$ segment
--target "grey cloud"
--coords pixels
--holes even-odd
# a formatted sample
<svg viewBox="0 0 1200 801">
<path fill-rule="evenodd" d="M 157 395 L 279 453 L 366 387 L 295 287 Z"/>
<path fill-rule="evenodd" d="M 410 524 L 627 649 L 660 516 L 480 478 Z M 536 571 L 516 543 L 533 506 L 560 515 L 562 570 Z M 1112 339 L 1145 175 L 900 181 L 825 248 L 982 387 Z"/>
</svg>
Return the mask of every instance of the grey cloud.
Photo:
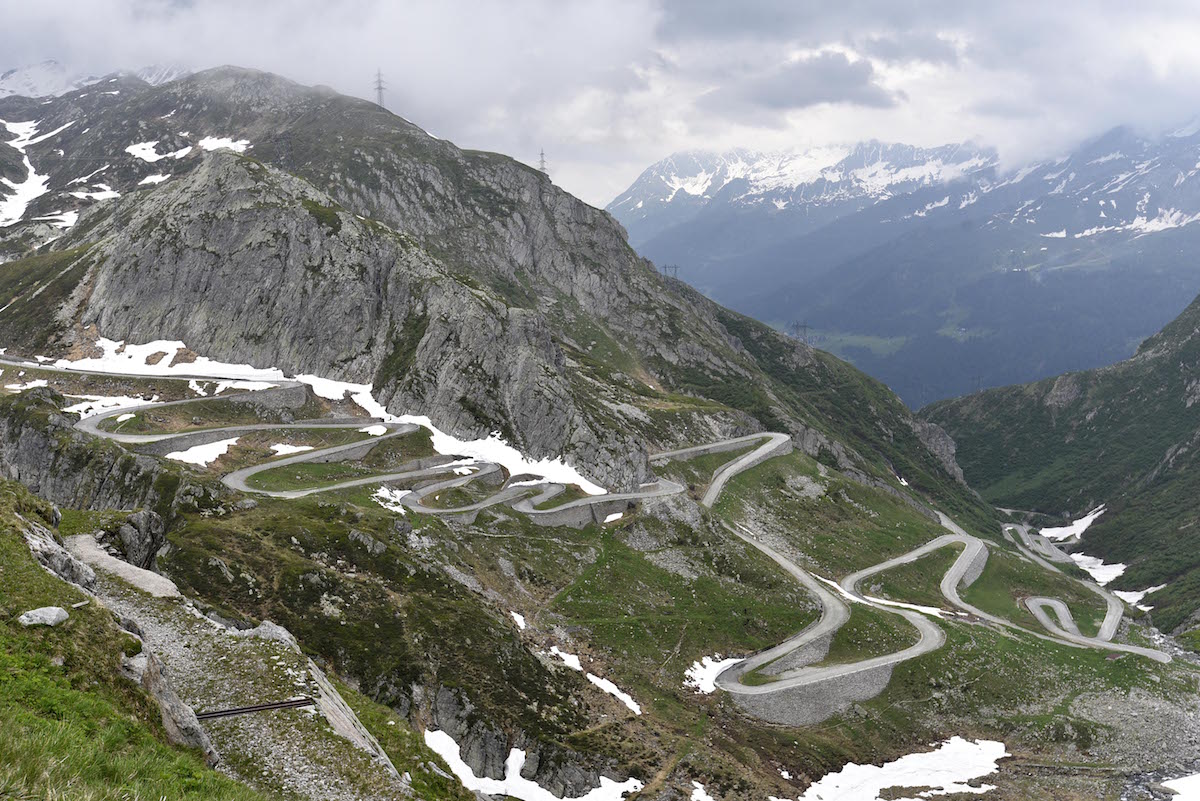
<svg viewBox="0 0 1200 801">
<path fill-rule="evenodd" d="M 954 64 L 958 62 L 958 52 L 954 43 L 936 34 L 925 32 L 905 32 L 896 34 L 869 37 L 858 44 L 858 48 L 867 55 L 885 62 L 895 63 L 913 61 L 922 61 L 933 64 Z"/>
<path fill-rule="evenodd" d="M 708 108 L 735 112 L 754 108 L 778 111 L 787 111 L 827 103 L 845 103 L 880 108 L 895 105 L 901 98 L 877 84 L 875 70 L 867 60 L 851 61 L 844 53 L 828 52 L 785 65 L 771 72 L 751 76 L 737 82 L 725 85 L 705 95 L 701 102 Z"/>
</svg>

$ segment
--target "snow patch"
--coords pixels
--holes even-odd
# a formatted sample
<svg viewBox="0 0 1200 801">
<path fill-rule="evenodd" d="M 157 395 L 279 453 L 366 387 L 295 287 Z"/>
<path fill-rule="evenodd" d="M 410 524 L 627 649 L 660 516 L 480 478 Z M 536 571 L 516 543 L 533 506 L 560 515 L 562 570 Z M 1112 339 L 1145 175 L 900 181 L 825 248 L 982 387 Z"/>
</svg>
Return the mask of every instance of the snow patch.
<svg viewBox="0 0 1200 801">
<path fill-rule="evenodd" d="M 313 446 L 301 445 L 294 445 L 283 443 L 278 443 L 270 446 L 271 450 L 278 456 L 284 456 L 314 450 Z"/>
<path fill-rule="evenodd" d="M 125 148 L 125 152 L 147 163 L 153 163 L 166 158 L 180 159 L 191 153 L 192 147 L 188 146 L 176 151 L 158 155 L 156 148 L 159 140 L 154 140 L 134 144 Z"/>
<path fill-rule="evenodd" d="M 70 211 L 62 211 L 49 215 L 31 218 L 34 221 L 43 221 L 48 222 L 61 229 L 66 229 L 75 225 L 78 220 L 79 212 L 74 210 Z"/>
<path fill-rule="evenodd" d="M 44 379 L 36 379 L 22 384 L 10 384 L 6 385 L 6 388 L 15 392 L 21 392 L 30 389 L 45 387 L 48 385 L 48 381 Z M 18 375 L 24 375 L 23 372 Z"/>
<path fill-rule="evenodd" d="M 555 656 L 562 660 L 568 667 L 577 671 L 583 671 L 580 659 L 577 655 L 571 654 L 563 651 L 556 645 L 551 647 L 550 654 Z"/>
<path fill-rule="evenodd" d="M 1089 512 L 1089 513 L 1066 526 L 1044 528 L 1040 529 L 1040 534 L 1052 540 L 1059 541 L 1081 537 L 1088 527 L 1106 511 L 1106 506 L 1102 504 Z"/>
<path fill-rule="evenodd" d="M 627 693 L 621 690 L 611 681 L 589 672 L 586 675 L 587 680 L 606 693 L 611 695 L 620 701 L 636 715 L 641 715 L 642 711 L 640 705 Z"/>
<path fill-rule="evenodd" d="M 62 412 L 79 414 L 82 419 L 104 412 L 122 408 L 132 408 L 143 406 L 157 405 L 157 394 L 148 400 L 141 397 L 88 395 L 67 395 L 66 397 L 79 400 L 79 402 L 63 408 Z M 124 416 L 127 420 L 135 415 Z"/>
<path fill-rule="evenodd" d="M 1154 607 L 1141 604 L 1144 597 L 1163 589 L 1168 585 L 1162 584 L 1137 591 L 1125 591 L 1115 590 L 1111 591 L 1113 595 L 1143 611 L 1151 611 Z"/>
<path fill-rule="evenodd" d="M 94 185 L 98 188 L 95 191 L 73 192 L 68 193 L 74 197 L 80 199 L 88 199 L 96 201 L 114 199 L 120 197 L 120 193 L 112 189 L 108 184 L 102 183 L 98 183 Z"/>
<path fill-rule="evenodd" d="M 741 662 L 745 658 L 732 658 L 722 659 L 720 654 L 716 654 L 712 657 L 706 656 L 692 664 L 685 672 L 684 686 L 694 688 L 698 694 L 713 694 L 716 690 L 715 681 L 720 674 L 728 668 Z"/>
<path fill-rule="evenodd" d="M 1077 565 L 1090 574 L 1097 584 L 1102 586 L 1109 583 L 1124 573 L 1128 566 L 1122 563 L 1106 564 L 1100 558 L 1080 553 L 1073 553 L 1069 555 Z"/>
<path fill-rule="evenodd" d="M 168 180 L 171 176 L 167 174 L 156 174 L 154 175 L 149 175 L 138 182 L 138 185 L 152 185 L 159 184 Z"/>
<path fill-rule="evenodd" d="M 703 784 L 697 781 L 693 781 L 693 789 L 690 801 L 716 801 L 706 790 Z"/>
<path fill-rule="evenodd" d="M 388 427 L 381 424 L 377 424 L 358 429 L 358 433 L 365 433 L 371 436 L 376 437 L 381 436 L 388 432 Z"/>
<path fill-rule="evenodd" d="M 1010 756 L 1003 742 L 984 740 L 969 741 L 956 736 L 927 752 L 907 755 L 881 766 L 849 764 L 836 773 L 828 774 L 807 788 L 799 801 L 877 801 L 885 790 L 893 788 L 928 788 L 918 794 L 920 798 L 957 793 L 982 794 L 996 788 L 986 784 L 971 786 L 968 782 L 995 773 L 1000 759 Z M 900 801 L 911 801 L 907 795 Z"/>
<path fill-rule="evenodd" d="M 1200 773 L 1169 780 L 1162 782 L 1164 786 L 1174 791 L 1176 795 L 1172 797 L 1173 801 L 1200 801 Z"/>
<path fill-rule="evenodd" d="M 517 626 L 519 630 L 524 630 L 528 627 L 524 616 L 514 611 L 510 611 L 510 614 Z"/>
<path fill-rule="evenodd" d="M 199 146 L 206 151 L 212 151 L 220 149 L 229 149 L 239 153 L 245 151 L 249 145 L 249 140 L 237 140 L 227 137 L 205 137 L 199 141 Z"/>
<path fill-rule="evenodd" d="M 603 522 L 608 523 L 614 522 L 621 519 L 623 516 L 623 512 L 616 512 L 606 516 Z"/>
<path fill-rule="evenodd" d="M 505 779 L 495 779 L 476 776 L 471 768 L 463 761 L 458 744 L 447 732 L 426 730 L 424 734 L 425 744 L 442 758 L 467 790 L 477 793 L 496 796 L 507 796 L 524 801 L 620 801 L 625 795 L 639 791 L 645 785 L 634 777 L 619 783 L 605 776 L 600 776 L 600 786 L 581 796 L 561 800 L 551 792 L 521 775 L 527 752 L 513 747 L 505 763 Z"/>
<path fill-rule="evenodd" d="M 385 486 L 381 486 L 370 496 L 382 507 L 390 511 L 396 512 L 402 515 L 406 515 L 406 510 L 401 502 L 404 497 L 411 494 L 411 490 L 403 490 Z"/>
<path fill-rule="evenodd" d="M 1067 234 L 1065 229 L 1054 232 L 1044 233 L 1040 234 L 1041 237 L 1046 238 L 1066 238 Z"/>
<path fill-rule="evenodd" d="M 183 451 L 167 453 L 165 458 L 191 464 L 202 467 L 206 467 L 211 463 L 228 452 L 229 448 L 237 443 L 239 438 L 235 437 L 207 444 L 194 446 Z"/>
</svg>

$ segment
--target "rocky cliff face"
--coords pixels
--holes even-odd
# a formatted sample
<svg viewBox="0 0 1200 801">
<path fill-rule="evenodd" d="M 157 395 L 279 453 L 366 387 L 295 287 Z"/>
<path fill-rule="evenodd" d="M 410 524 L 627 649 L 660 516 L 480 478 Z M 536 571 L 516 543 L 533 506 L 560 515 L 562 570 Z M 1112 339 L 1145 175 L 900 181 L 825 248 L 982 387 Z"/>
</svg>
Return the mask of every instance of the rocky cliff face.
<svg viewBox="0 0 1200 801">
<path fill-rule="evenodd" d="M 75 92 L 34 108 L 21 98 L 0 99 L 0 117 L 37 115 L 37 135 L 53 134 L 23 151 L 47 175 L 48 191 L 0 241 L 8 249 L 47 233 L 32 216 L 76 210 L 81 216 L 41 256 L 25 257 L 0 289 L 14 304 L 0 315 L 0 335 L 10 347 L 40 352 L 87 351 L 97 335 L 136 342 L 177 338 L 208 357 L 371 383 L 391 412 L 428 414 L 439 427 L 469 438 L 496 432 L 535 458 L 564 456 L 593 479 L 614 489 L 631 487 L 648 478 L 647 450 L 771 427 L 784 428 L 887 478 L 886 464 L 916 460 L 938 486 L 954 482 L 914 435 L 901 442 L 891 432 L 910 429 L 911 416 L 888 393 L 843 364 L 723 310 L 681 284 L 664 279 L 628 247 L 623 229 L 610 216 L 555 188 L 545 175 L 503 156 L 461 150 L 374 105 L 251 71 L 225 67 L 156 88 L 122 77 L 116 98 L 102 102 Z M 49 150 L 102 163 L 97 176 L 78 176 Z M 91 191 L 103 179 L 111 194 Z M 57 308 L 52 325 L 44 309 Z"/>
</svg>

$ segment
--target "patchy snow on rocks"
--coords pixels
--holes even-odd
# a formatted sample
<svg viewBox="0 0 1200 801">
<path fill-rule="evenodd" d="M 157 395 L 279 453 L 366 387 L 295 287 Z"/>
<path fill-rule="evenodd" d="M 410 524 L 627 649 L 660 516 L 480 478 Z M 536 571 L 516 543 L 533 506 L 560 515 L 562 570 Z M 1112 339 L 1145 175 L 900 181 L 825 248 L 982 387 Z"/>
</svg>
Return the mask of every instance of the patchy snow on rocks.
<svg viewBox="0 0 1200 801">
<path fill-rule="evenodd" d="M 510 614 L 517 626 L 519 630 L 525 630 L 527 627 L 526 619 L 523 615 L 514 611 L 510 611 Z"/>
<path fill-rule="evenodd" d="M 294 445 L 282 443 L 278 443 L 270 446 L 271 450 L 278 456 L 284 456 L 313 450 L 314 446 L 302 445 Z"/>
<path fill-rule="evenodd" d="M 691 794 L 690 801 L 716 801 L 706 790 L 705 786 L 701 783 L 697 781 L 693 781 L 693 790 Z"/>
<path fill-rule="evenodd" d="M 81 418 L 87 418 L 103 412 L 124 408 L 132 408 L 142 406 L 156 405 L 159 396 L 155 395 L 148 399 L 142 397 L 89 395 L 66 395 L 67 398 L 76 399 L 80 401 L 62 409 L 63 412 L 79 414 Z M 135 415 L 130 415 L 127 419 Z"/>
<path fill-rule="evenodd" d="M 537 460 L 527 457 L 496 433 L 484 439 L 463 440 L 441 431 L 424 415 L 392 415 L 372 396 L 372 385 L 340 381 L 303 373 L 292 379 L 309 385 L 319 397 L 340 401 L 347 395 L 372 417 L 391 423 L 411 423 L 430 430 L 432 446 L 438 454 L 462 456 L 498 464 L 514 475 L 528 474 L 539 476 L 549 482 L 576 485 L 588 495 L 604 495 L 608 490 L 592 482 L 560 457 Z M 206 377 L 281 382 L 289 379 L 277 368 L 256 368 L 249 365 L 224 363 L 200 356 L 191 361 L 176 363 L 175 358 L 187 348 L 184 342 L 162 340 L 136 345 L 100 337 L 96 343 L 103 355 L 71 361 L 62 359 L 55 362 L 55 367 L 83 371 L 190 377 Z M 157 357 L 153 364 L 147 360 Z"/>
<path fill-rule="evenodd" d="M 396 489 L 391 487 L 381 486 L 370 496 L 381 506 L 390 511 L 396 512 L 402 515 L 406 515 L 406 510 L 401 501 L 405 496 L 411 493 L 411 490 Z"/>
<path fill-rule="evenodd" d="M 137 185 L 153 185 L 162 183 L 168 180 L 171 176 L 167 174 L 156 174 L 147 176 L 139 181 Z"/>
<path fill-rule="evenodd" d="M 61 211 L 48 215 L 31 218 L 32 221 L 38 221 L 47 222 L 56 227 L 65 230 L 75 225 L 78 220 L 79 215 L 78 211 L 70 210 L 72 211 Z"/>
<path fill-rule="evenodd" d="M 0 228 L 9 226 L 21 220 L 24 216 L 30 203 L 48 192 L 49 176 L 37 174 L 26 152 L 27 147 L 50 138 L 74 124 L 72 121 L 44 135 L 36 136 L 39 124 L 35 121 L 23 122 L 8 122 L 0 119 L 0 124 L 16 137 L 7 141 L 7 144 L 22 154 L 23 161 L 27 174 L 26 179 L 18 183 L 0 177 L 0 181 L 12 191 L 7 197 L 0 198 Z"/>
<path fill-rule="evenodd" d="M 48 386 L 48 381 L 44 379 L 35 379 L 24 383 L 12 384 L 6 385 L 6 388 L 15 392 L 21 392 L 26 390 L 44 387 Z M 25 374 L 22 371 L 21 375 Z"/>
<path fill-rule="evenodd" d="M 607 777 L 600 776 L 600 785 L 582 796 L 566 799 L 560 799 L 548 790 L 521 775 L 527 752 L 513 747 L 505 763 L 505 779 L 477 777 L 461 757 L 459 745 L 447 732 L 426 730 L 424 734 L 425 744 L 442 758 L 466 789 L 473 792 L 493 796 L 507 796 L 525 801 L 620 801 L 625 795 L 641 790 L 644 784 L 633 777 L 619 783 Z"/>
<path fill-rule="evenodd" d="M 936 746 L 932 751 L 907 755 L 881 766 L 849 764 L 836 773 L 828 774 L 807 788 L 799 801 L 877 801 L 885 790 L 896 788 L 923 788 L 916 796 L 921 798 L 956 793 L 982 794 L 996 788 L 986 784 L 972 785 L 967 783 L 996 772 L 998 761 L 1009 755 L 1003 742 L 985 740 L 969 741 L 957 736 Z M 910 797 L 890 794 L 886 797 L 910 801 Z"/>
<path fill-rule="evenodd" d="M 1100 505 L 1084 516 L 1074 521 L 1067 526 L 1043 528 L 1039 532 L 1051 540 L 1060 541 L 1081 537 L 1088 527 L 1106 511 L 1106 505 Z"/>
<path fill-rule="evenodd" d="M 716 690 L 715 680 L 726 669 L 745 660 L 742 658 L 732 658 L 722 659 L 720 653 L 711 657 L 706 656 L 691 665 L 685 672 L 684 686 L 693 687 L 698 694 L 713 694 Z"/>
<path fill-rule="evenodd" d="M 194 446 L 183 451 L 178 451 L 167 453 L 165 458 L 196 465 L 202 467 L 206 467 L 211 463 L 228 452 L 229 448 L 238 442 L 238 436 L 215 442 Z"/>
<path fill-rule="evenodd" d="M 120 198 L 120 193 L 112 189 L 108 184 L 102 183 L 95 184 L 96 189 L 92 191 L 74 192 L 68 193 L 72 196 L 79 199 L 99 201 Z"/>
</svg>

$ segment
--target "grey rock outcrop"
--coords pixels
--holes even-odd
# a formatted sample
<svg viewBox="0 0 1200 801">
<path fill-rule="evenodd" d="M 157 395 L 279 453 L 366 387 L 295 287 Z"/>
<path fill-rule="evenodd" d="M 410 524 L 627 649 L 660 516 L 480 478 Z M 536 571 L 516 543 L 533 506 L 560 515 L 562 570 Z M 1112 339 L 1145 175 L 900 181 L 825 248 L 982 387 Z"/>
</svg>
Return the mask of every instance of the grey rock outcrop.
<svg viewBox="0 0 1200 801">
<path fill-rule="evenodd" d="M 28 611 L 19 616 L 18 621 L 24 627 L 42 626 L 55 627 L 69 618 L 69 613 L 61 607 L 53 606 L 44 607 Z"/>
<path fill-rule="evenodd" d="M 50 530 L 33 521 L 25 520 L 24 537 L 33 556 L 42 566 L 64 580 L 90 590 L 95 584 L 96 577 L 92 568 L 73 555 L 58 541 Z"/>
<path fill-rule="evenodd" d="M 136 566 L 151 570 L 156 556 L 166 541 L 164 521 L 157 513 L 149 510 L 141 510 L 131 515 L 122 523 L 117 532 L 127 561 Z"/>
<path fill-rule="evenodd" d="M 71 508 L 96 509 L 175 508 L 177 503 L 201 506 L 214 503 L 213 488 L 188 481 L 186 477 L 176 482 L 172 467 L 153 457 L 129 452 L 114 443 L 98 440 L 74 429 L 72 418 L 58 412 L 66 403 L 61 395 L 48 388 L 36 388 L 7 399 L 8 412 L 0 416 L 0 470 L 7 479 L 19 481 L 39 496 L 55 504 Z"/>
<path fill-rule="evenodd" d="M 220 758 L 191 707 L 184 703 L 170 686 L 164 667 L 156 656 L 149 654 L 142 669 L 141 684 L 157 703 L 161 712 L 162 723 L 169 741 L 175 744 L 200 750 L 210 765 L 216 765 Z"/>
<path fill-rule="evenodd" d="M 966 481 L 962 470 L 956 460 L 956 444 L 953 439 L 941 426 L 931 422 L 914 418 L 912 422 L 913 428 L 920 440 L 951 476 L 962 485 L 966 486 Z"/>
</svg>

